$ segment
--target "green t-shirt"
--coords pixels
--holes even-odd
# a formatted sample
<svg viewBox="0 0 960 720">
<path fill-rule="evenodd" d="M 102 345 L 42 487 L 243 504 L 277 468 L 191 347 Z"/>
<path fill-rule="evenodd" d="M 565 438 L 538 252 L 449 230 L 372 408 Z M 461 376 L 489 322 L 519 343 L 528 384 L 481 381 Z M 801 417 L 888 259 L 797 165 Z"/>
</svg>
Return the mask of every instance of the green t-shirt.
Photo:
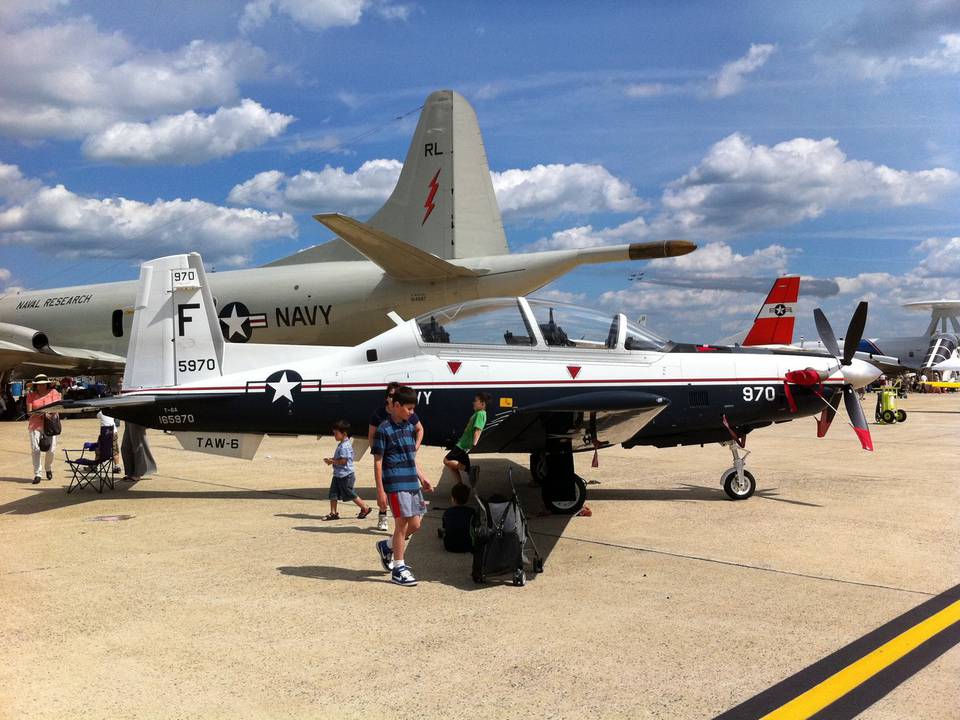
<svg viewBox="0 0 960 720">
<path fill-rule="evenodd" d="M 473 446 L 473 438 L 475 430 L 484 428 L 486 423 L 486 410 L 479 410 L 473 414 L 468 423 L 463 434 L 457 443 L 457 446 L 467 452 L 471 450 Z"/>
</svg>

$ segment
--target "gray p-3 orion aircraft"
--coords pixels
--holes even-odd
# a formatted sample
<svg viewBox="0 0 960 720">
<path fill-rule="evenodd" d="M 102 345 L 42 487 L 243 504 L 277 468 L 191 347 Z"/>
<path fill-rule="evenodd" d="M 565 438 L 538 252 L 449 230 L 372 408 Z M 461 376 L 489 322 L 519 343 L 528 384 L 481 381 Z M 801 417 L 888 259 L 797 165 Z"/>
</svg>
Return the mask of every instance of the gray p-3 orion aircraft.
<svg viewBox="0 0 960 720">
<path fill-rule="evenodd" d="M 586 498 L 586 484 L 574 471 L 573 453 L 593 452 L 615 444 L 666 446 L 719 442 L 730 446 L 734 463 L 722 476 L 723 488 L 733 500 L 751 496 L 757 484 L 740 454 L 749 431 L 819 413 L 818 435 L 825 435 L 843 397 L 848 415 L 864 449 L 872 450 L 872 441 L 855 390 L 880 375 L 874 366 L 853 358 L 866 319 L 867 305 L 861 302 L 850 325 L 842 355 L 827 319 L 817 310 L 816 323 L 829 353 L 672 343 L 627 320 L 625 316 L 521 297 L 474 300 L 445 307 L 406 321 L 392 313 L 395 327 L 351 348 L 225 343 L 200 257 L 194 254 L 161 258 L 142 265 L 122 395 L 107 399 L 69 402 L 44 408 L 70 412 L 101 408 L 126 421 L 173 432 L 185 449 L 251 459 L 265 434 L 328 434 L 332 423 L 343 417 L 359 428 L 383 401 L 383 385 L 392 380 L 415 388 L 427 445 L 447 446 L 459 438 L 476 392 L 489 393 L 488 422 L 473 453 L 531 453 L 533 475 L 540 477 L 546 507 L 557 513 L 577 513 Z"/>
<path fill-rule="evenodd" d="M 410 316 L 455 302 L 531 292 L 580 265 L 685 255 L 697 246 L 681 240 L 517 254 L 509 253 L 476 114 L 463 96 L 445 89 L 427 97 L 395 190 L 381 209 L 365 222 L 337 214 L 321 214 L 314 217 L 340 237 L 259 268 L 211 274 L 210 280 L 221 334 L 231 343 L 352 345 L 389 328 L 388 311 Z M 20 365 L 22 376 L 43 372 L 119 373 L 126 357 L 137 283 L 130 281 L 25 292 L 0 297 L 0 376 Z"/>
</svg>

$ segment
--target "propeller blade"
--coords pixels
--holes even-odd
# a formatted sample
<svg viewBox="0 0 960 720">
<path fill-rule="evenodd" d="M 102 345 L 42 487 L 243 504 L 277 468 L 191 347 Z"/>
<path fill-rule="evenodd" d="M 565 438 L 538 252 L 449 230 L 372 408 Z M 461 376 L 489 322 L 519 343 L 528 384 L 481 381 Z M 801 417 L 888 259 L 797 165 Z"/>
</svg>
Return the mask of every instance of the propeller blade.
<svg viewBox="0 0 960 720">
<path fill-rule="evenodd" d="M 842 362 L 843 365 L 850 365 L 852 359 L 858 347 L 864 331 L 867 315 L 868 303 L 862 300 L 859 304 L 852 318 L 848 327 L 844 342 L 844 352 Z"/>
<path fill-rule="evenodd" d="M 836 414 L 836 409 L 831 404 L 828 408 L 824 408 L 817 422 L 817 437 L 820 438 L 825 437 Z"/>
<path fill-rule="evenodd" d="M 861 443 L 863 449 L 873 452 L 873 447 L 872 440 L 862 408 L 854 390 L 852 386 L 844 383 L 843 390 L 844 399 L 847 413 L 853 427 Z"/>
<path fill-rule="evenodd" d="M 817 330 L 822 342 L 828 351 L 836 358 L 840 361 L 840 355 L 839 346 L 831 326 L 821 309 L 817 308 L 814 311 L 814 317 Z"/>
</svg>

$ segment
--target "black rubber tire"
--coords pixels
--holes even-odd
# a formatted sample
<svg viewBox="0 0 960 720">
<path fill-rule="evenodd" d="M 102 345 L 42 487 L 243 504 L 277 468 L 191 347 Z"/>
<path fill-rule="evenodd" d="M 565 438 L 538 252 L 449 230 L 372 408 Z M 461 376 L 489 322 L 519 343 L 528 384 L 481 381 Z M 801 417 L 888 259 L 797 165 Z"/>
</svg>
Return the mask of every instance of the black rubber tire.
<svg viewBox="0 0 960 720">
<path fill-rule="evenodd" d="M 514 572 L 513 581 L 513 585 L 517 587 L 523 587 L 526 583 L 526 578 L 524 570 L 518 570 Z"/>
<path fill-rule="evenodd" d="M 533 568 L 534 572 L 538 574 L 543 573 L 544 569 L 544 561 L 540 558 L 536 558 L 533 563 Z"/>
<path fill-rule="evenodd" d="M 907 417 L 907 413 L 901 409 L 896 410 L 896 420 L 898 423 L 902 423 L 906 421 Z"/>
<path fill-rule="evenodd" d="M 585 503 L 587 491 L 586 482 L 578 476 L 574 476 L 574 483 L 576 491 L 575 497 L 572 501 L 568 500 L 558 501 L 553 499 L 553 489 L 549 482 L 542 487 L 542 497 L 544 504 L 549 512 L 559 515 L 574 515 L 580 511 Z"/>
<path fill-rule="evenodd" d="M 754 476 L 748 471 L 744 469 L 744 475 L 749 483 L 748 491 L 744 493 L 737 493 L 733 485 L 737 478 L 737 472 L 732 469 L 725 475 L 723 484 L 724 490 L 730 499 L 735 501 L 747 499 L 753 495 L 756 489 L 756 482 Z"/>
<path fill-rule="evenodd" d="M 896 421 L 896 417 L 894 411 L 888 409 L 883 411 L 882 411 L 880 419 L 882 423 L 888 424 L 892 424 Z"/>
<path fill-rule="evenodd" d="M 530 454 L 529 464 L 532 482 L 537 485 L 543 485 L 547 477 L 547 473 L 546 456 L 544 452 L 539 451 Z"/>
</svg>

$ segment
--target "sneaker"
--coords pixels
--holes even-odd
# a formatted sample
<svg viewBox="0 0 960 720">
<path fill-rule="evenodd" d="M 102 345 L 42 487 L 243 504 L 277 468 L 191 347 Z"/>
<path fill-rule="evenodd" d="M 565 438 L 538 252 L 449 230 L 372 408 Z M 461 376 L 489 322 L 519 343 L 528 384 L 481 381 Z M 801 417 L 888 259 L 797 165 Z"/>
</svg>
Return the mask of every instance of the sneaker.
<svg viewBox="0 0 960 720">
<path fill-rule="evenodd" d="M 393 570 L 392 551 L 389 547 L 386 540 L 381 540 L 376 543 L 376 548 L 380 557 L 382 565 L 385 571 L 389 572 Z"/>
<path fill-rule="evenodd" d="M 377 530 L 384 531 L 388 530 L 387 516 L 387 512 L 379 512 L 377 526 Z"/>
<path fill-rule="evenodd" d="M 393 569 L 391 573 L 391 581 L 396 584 L 404 586 L 415 586 L 418 582 L 411 572 L 409 567 L 405 566 Z"/>
<path fill-rule="evenodd" d="M 41 477 L 38 475 L 33 478 L 32 484 L 39 484 L 41 481 Z"/>
<path fill-rule="evenodd" d="M 53 478 L 53 472 L 49 470 L 47 470 L 46 473 L 46 479 L 48 480 L 52 480 Z"/>
</svg>

